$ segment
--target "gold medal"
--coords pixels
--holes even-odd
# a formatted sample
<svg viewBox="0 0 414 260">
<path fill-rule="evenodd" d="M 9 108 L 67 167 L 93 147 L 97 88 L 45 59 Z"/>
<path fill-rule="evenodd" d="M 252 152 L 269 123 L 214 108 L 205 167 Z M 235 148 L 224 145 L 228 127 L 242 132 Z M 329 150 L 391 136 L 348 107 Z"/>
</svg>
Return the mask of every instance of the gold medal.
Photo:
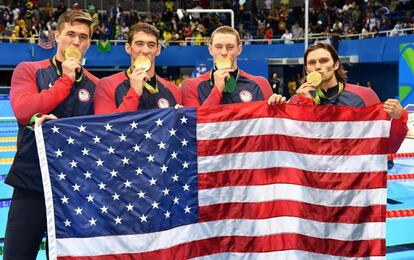
<svg viewBox="0 0 414 260">
<path fill-rule="evenodd" d="M 149 70 L 151 66 L 151 62 L 149 58 L 141 55 L 137 57 L 134 63 L 134 67 L 140 69 L 145 70 L 143 71 L 147 71 Z"/>
<path fill-rule="evenodd" d="M 312 72 L 307 75 L 306 80 L 308 83 L 312 83 L 315 86 L 319 86 L 321 84 L 322 80 L 322 75 L 318 72 Z"/>
<path fill-rule="evenodd" d="M 219 69 L 230 69 L 232 67 L 232 63 L 230 59 L 231 58 L 225 57 L 220 57 L 215 60 L 215 64 L 217 68 L 217 69 L 221 70 Z"/>
<path fill-rule="evenodd" d="M 79 49 L 72 47 L 68 47 L 70 48 L 65 49 L 64 53 L 65 59 L 74 58 L 79 61 L 81 61 L 82 55 Z"/>
</svg>

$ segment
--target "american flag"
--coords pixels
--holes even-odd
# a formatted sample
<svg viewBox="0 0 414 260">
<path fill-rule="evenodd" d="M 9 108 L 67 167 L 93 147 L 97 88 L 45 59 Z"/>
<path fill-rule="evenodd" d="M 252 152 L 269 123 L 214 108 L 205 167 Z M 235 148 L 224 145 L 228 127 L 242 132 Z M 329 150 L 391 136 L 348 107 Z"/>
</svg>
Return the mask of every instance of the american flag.
<svg viewBox="0 0 414 260">
<path fill-rule="evenodd" d="M 46 49 L 53 49 L 55 46 L 55 41 L 54 32 L 50 32 L 47 34 L 43 34 L 43 33 L 39 36 L 38 40 L 38 44 L 41 48 Z"/>
<path fill-rule="evenodd" d="M 385 255 L 386 166 L 390 122 L 381 105 L 365 108 L 352 108 L 331 106 L 303 107 L 292 105 L 270 106 L 261 101 L 248 104 L 236 104 L 196 110 L 191 108 L 151 110 L 143 112 L 72 118 L 46 122 L 35 131 L 42 169 L 47 210 L 50 259 L 69 259 L 186 259 L 190 258 L 237 259 L 353 259 L 383 259 Z"/>
</svg>

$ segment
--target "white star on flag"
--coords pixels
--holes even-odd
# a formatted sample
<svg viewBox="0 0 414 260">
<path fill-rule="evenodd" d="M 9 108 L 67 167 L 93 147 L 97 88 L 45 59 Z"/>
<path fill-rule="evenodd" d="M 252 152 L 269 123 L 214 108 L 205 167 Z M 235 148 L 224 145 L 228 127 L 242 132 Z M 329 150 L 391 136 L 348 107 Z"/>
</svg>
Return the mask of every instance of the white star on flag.
<svg viewBox="0 0 414 260">
<path fill-rule="evenodd" d="M 112 124 L 111 126 L 108 122 L 104 127 L 105 127 L 105 131 L 112 131 Z"/>
<path fill-rule="evenodd" d="M 163 121 L 159 118 L 158 118 L 156 122 L 155 120 L 156 125 L 158 126 L 162 126 Z"/>
<path fill-rule="evenodd" d="M 80 133 L 82 132 L 86 132 L 86 127 L 82 125 L 81 124 L 78 128 Z"/>
<path fill-rule="evenodd" d="M 134 206 L 133 205 L 129 203 L 126 207 L 127 209 L 127 211 L 133 211 Z"/>
<path fill-rule="evenodd" d="M 65 180 L 65 176 L 67 176 L 62 172 L 58 175 L 60 181 L 61 180 Z"/>
<path fill-rule="evenodd" d="M 142 147 L 136 144 L 133 146 L 134 153 L 135 152 L 139 152 L 141 148 Z"/>
<path fill-rule="evenodd" d="M 69 145 L 70 144 L 74 144 L 74 139 L 72 137 L 68 137 L 70 138 L 66 139 Z"/>
<path fill-rule="evenodd" d="M 111 146 L 106 150 L 110 153 L 108 154 L 114 154 L 115 149 Z"/>
<path fill-rule="evenodd" d="M 177 157 L 178 153 L 174 151 L 173 152 L 171 155 L 172 159 L 177 159 Z"/>
<path fill-rule="evenodd" d="M 89 150 L 86 148 L 85 147 L 82 151 L 82 155 L 84 156 L 89 155 Z"/>
<path fill-rule="evenodd" d="M 59 148 L 56 152 L 55 150 L 56 156 L 57 157 L 62 157 L 63 151 L 62 152 Z"/>
<path fill-rule="evenodd" d="M 88 171 L 87 171 L 83 174 L 85 175 L 85 179 L 89 179 L 88 178 L 90 179 L 92 174 L 93 173 L 91 173 Z"/>
<path fill-rule="evenodd" d="M 152 134 L 151 133 L 147 131 L 144 135 L 145 135 L 145 139 L 151 139 Z"/>
<path fill-rule="evenodd" d="M 122 224 L 122 217 L 121 219 L 118 215 L 117 218 L 114 219 L 116 225 L 117 224 Z"/>
<path fill-rule="evenodd" d="M 165 146 L 166 144 L 161 141 L 158 145 L 160 150 L 162 149 L 166 149 Z"/>
<path fill-rule="evenodd" d="M 166 196 L 169 194 L 169 189 L 166 188 L 163 190 L 162 191 L 165 197 Z"/>
<path fill-rule="evenodd" d="M 169 218 L 170 218 L 171 212 L 167 210 L 166 213 L 164 213 L 166 219 Z"/>
<path fill-rule="evenodd" d="M 137 175 L 142 175 L 143 173 L 143 169 L 139 167 L 135 170 Z"/>
<path fill-rule="evenodd" d="M 141 224 L 143 222 L 147 222 L 147 218 L 148 216 L 143 215 L 139 218 L 141 219 Z"/>
<path fill-rule="evenodd" d="M 181 124 L 186 124 L 187 122 L 187 120 L 188 118 L 184 116 L 180 118 Z"/>
<path fill-rule="evenodd" d="M 79 162 L 77 162 L 73 160 L 68 164 L 72 165 L 69 167 L 74 168 L 76 168 L 78 163 Z"/>
<path fill-rule="evenodd" d="M 92 217 L 89 221 L 90 225 L 93 226 L 91 225 L 96 225 L 96 221 L 98 221 Z"/>
<path fill-rule="evenodd" d="M 138 193 L 137 193 L 139 197 L 140 198 L 144 198 L 145 194 L 145 192 L 141 191 Z"/>
<path fill-rule="evenodd" d="M 79 207 L 75 209 L 76 215 L 82 215 L 82 213 L 83 209 Z"/>
<path fill-rule="evenodd" d="M 105 205 L 100 208 L 102 214 L 103 213 L 109 213 L 107 212 L 108 208 L 109 207 L 106 207 Z"/>
<path fill-rule="evenodd" d="M 99 186 L 99 190 L 103 190 L 101 189 L 105 190 L 106 188 L 105 189 L 106 185 L 106 183 L 105 185 L 102 181 L 98 186 Z"/>
<path fill-rule="evenodd" d="M 86 196 L 87 201 L 89 202 L 93 202 L 94 200 L 94 195 L 93 197 L 90 193 L 87 198 Z"/>
<path fill-rule="evenodd" d="M 152 178 L 149 180 L 151 186 L 155 186 L 157 181 L 156 179 Z"/>
<path fill-rule="evenodd" d="M 115 171 L 113 168 L 112 171 L 110 173 L 111 177 L 117 177 L 117 175 L 118 171 Z"/>
<path fill-rule="evenodd" d="M 170 136 L 174 136 L 173 135 L 175 136 L 176 134 L 176 131 L 173 127 L 170 131 L 169 129 Z"/>
<path fill-rule="evenodd" d="M 187 146 L 188 142 L 186 139 L 183 139 L 181 142 L 182 146 Z"/>
<path fill-rule="evenodd" d="M 51 128 L 54 134 L 55 133 L 59 133 L 59 128 L 58 128 L 55 126 L 52 127 L 54 128 Z"/>
<path fill-rule="evenodd" d="M 162 167 L 160 167 L 162 173 L 165 172 L 167 172 L 168 167 L 167 166 L 163 164 Z"/>
<path fill-rule="evenodd" d="M 95 144 L 98 143 L 100 143 L 101 138 L 97 136 L 96 135 L 93 139 Z"/>
<path fill-rule="evenodd" d="M 99 157 L 97 162 L 96 160 L 97 167 L 98 166 L 103 166 L 103 162 L 105 161 L 102 161 Z"/>
<path fill-rule="evenodd" d="M 123 134 L 122 133 L 120 137 L 119 135 L 120 141 L 120 142 L 125 141 L 126 141 L 126 136 Z"/>
<path fill-rule="evenodd" d="M 148 157 L 146 157 L 148 160 L 148 162 L 154 162 L 154 156 L 150 154 Z"/>
<path fill-rule="evenodd" d="M 62 203 L 63 204 L 68 204 L 68 202 L 69 198 L 65 196 L 62 198 L 61 197 Z"/>
<path fill-rule="evenodd" d="M 80 184 L 79 186 L 76 182 L 75 185 L 72 185 L 73 189 L 73 191 L 80 191 Z"/>
<path fill-rule="evenodd" d="M 127 179 L 124 183 L 125 187 L 123 188 L 131 188 L 131 184 L 133 183 L 128 180 Z"/>
<path fill-rule="evenodd" d="M 137 125 L 138 125 L 134 120 L 130 125 L 132 129 L 137 129 Z"/>
<path fill-rule="evenodd" d="M 124 157 L 122 160 L 122 164 L 125 165 L 125 164 L 129 164 L 129 160 L 131 159 Z"/>
<path fill-rule="evenodd" d="M 192 209 L 190 207 L 186 206 L 184 210 L 186 214 L 187 213 L 190 213 L 190 209 Z"/>
</svg>

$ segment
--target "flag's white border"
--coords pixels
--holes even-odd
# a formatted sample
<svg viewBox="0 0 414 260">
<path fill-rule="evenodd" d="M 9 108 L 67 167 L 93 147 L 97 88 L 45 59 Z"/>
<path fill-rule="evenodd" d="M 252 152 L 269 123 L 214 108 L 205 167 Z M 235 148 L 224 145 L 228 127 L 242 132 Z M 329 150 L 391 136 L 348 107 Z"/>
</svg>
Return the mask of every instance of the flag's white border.
<svg viewBox="0 0 414 260">
<path fill-rule="evenodd" d="M 47 222 L 48 247 L 49 255 L 49 259 L 53 260 L 57 259 L 56 244 L 56 236 L 55 225 L 53 200 L 51 186 L 50 178 L 46 154 L 45 145 L 43 137 L 42 126 L 36 126 L 35 129 L 36 142 L 37 146 L 39 160 L 42 177 L 45 201 Z"/>
</svg>

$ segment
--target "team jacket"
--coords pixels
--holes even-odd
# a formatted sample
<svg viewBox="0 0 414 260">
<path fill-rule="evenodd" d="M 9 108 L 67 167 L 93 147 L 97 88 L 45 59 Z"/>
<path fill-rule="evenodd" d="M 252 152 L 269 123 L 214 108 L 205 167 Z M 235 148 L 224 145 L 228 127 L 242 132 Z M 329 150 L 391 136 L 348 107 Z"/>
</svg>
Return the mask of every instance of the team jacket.
<svg viewBox="0 0 414 260">
<path fill-rule="evenodd" d="M 183 98 L 183 105 L 187 107 L 197 107 L 201 106 L 205 107 L 218 105 L 221 104 L 226 104 L 266 100 L 272 95 L 272 90 L 269 83 L 266 78 L 251 75 L 241 70 L 240 69 L 240 74 L 237 80 L 236 90 L 232 93 L 221 93 L 212 83 L 210 79 L 210 71 L 196 78 L 188 79 L 183 82 L 181 87 Z"/>
<path fill-rule="evenodd" d="M 378 96 L 376 94 L 371 88 L 363 87 L 346 83 L 343 91 L 337 96 L 335 96 L 338 92 L 338 86 L 331 88 L 326 92 L 324 92 L 327 99 L 321 98 L 321 102 L 320 105 L 338 105 L 356 107 L 364 107 L 380 103 Z M 399 120 L 392 120 L 390 134 L 389 153 L 396 153 L 404 140 L 406 136 L 408 129 L 407 122 L 408 118 L 408 114 L 406 110 L 404 110 Z M 289 101 L 290 104 L 313 104 L 313 100 L 299 95 L 294 95 Z M 333 97 L 335 98 L 328 98 Z"/>
<path fill-rule="evenodd" d="M 145 87 L 141 96 L 138 96 L 134 89 L 130 87 L 130 82 L 126 72 L 120 72 L 114 75 L 101 79 L 98 84 L 95 95 L 95 114 L 105 114 L 117 112 L 132 112 L 145 109 L 174 107 L 177 104 L 181 104 L 181 94 L 177 86 L 157 76 L 151 80 L 154 82 L 157 81 L 159 92 L 152 95 Z"/>
<path fill-rule="evenodd" d="M 56 67 L 51 60 L 43 60 L 36 62 L 24 62 L 19 64 L 14 71 L 12 78 L 11 85 L 10 99 L 13 110 L 18 122 L 17 152 L 5 182 L 10 185 L 36 191 L 43 191 L 41 175 L 34 132 L 27 127 L 32 116 L 37 113 L 49 114 L 53 114 L 59 118 L 63 118 L 93 114 L 93 97 L 96 83 L 98 79 L 83 68 L 80 76 L 74 83 L 68 75 L 59 76 L 57 72 L 62 70 Z"/>
</svg>

